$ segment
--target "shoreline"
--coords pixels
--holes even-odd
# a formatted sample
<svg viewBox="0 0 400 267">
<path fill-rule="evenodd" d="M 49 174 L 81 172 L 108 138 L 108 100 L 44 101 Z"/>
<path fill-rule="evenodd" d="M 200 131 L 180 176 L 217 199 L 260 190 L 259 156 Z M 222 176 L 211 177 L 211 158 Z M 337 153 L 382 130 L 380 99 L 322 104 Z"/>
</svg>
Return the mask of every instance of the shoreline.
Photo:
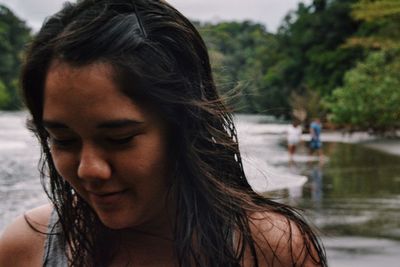
<svg viewBox="0 0 400 267">
<path fill-rule="evenodd" d="M 366 132 L 357 132 L 350 134 L 344 133 L 337 131 L 327 131 L 323 132 L 321 138 L 322 142 L 337 142 L 354 144 L 358 144 L 372 149 L 381 151 L 393 155 L 400 156 L 400 138 L 387 138 L 371 135 Z M 309 140 L 310 138 L 308 134 L 303 134 L 304 140 Z"/>
<path fill-rule="evenodd" d="M 297 189 L 301 187 L 308 181 L 308 177 L 304 176 L 295 168 L 287 167 L 288 157 L 286 149 L 282 144 L 286 138 L 286 130 L 289 124 L 264 123 L 259 124 L 259 118 L 255 117 L 252 118 L 245 115 L 241 115 L 240 123 L 237 124 L 240 148 L 243 160 L 243 165 L 249 182 L 256 192 L 263 193 L 285 189 Z M 377 136 L 371 135 L 366 132 L 355 132 L 351 134 L 338 131 L 330 131 L 326 130 L 322 132 L 321 139 L 323 143 L 333 142 L 353 144 L 364 146 L 369 148 L 398 156 L 400 156 L 400 139 L 387 139 Z M 294 156 L 294 162 L 319 162 L 319 157 L 301 153 Z M 302 134 L 302 145 L 304 148 L 304 142 L 310 141 L 310 134 Z M 252 127 L 255 123 L 258 127 Z"/>
</svg>

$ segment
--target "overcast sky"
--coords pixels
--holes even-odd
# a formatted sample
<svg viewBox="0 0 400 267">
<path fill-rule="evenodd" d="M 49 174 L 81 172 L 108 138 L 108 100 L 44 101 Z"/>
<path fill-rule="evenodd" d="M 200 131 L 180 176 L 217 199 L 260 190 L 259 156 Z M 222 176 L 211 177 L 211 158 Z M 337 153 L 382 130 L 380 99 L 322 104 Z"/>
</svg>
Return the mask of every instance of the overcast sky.
<svg viewBox="0 0 400 267">
<path fill-rule="evenodd" d="M 268 31 L 275 32 L 280 23 L 289 10 L 296 9 L 299 2 L 309 3 L 313 0 L 166 0 L 189 18 L 205 21 L 238 20 L 250 19 L 254 21 L 263 23 L 267 28 Z M 44 18 L 52 14 L 61 8 L 62 4 L 65 0 L 0 0 L 0 3 L 4 4 L 15 12 L 21 18 L 27 22 L 29 26 L 36 30 L 40 28 Z"/>
</svg>

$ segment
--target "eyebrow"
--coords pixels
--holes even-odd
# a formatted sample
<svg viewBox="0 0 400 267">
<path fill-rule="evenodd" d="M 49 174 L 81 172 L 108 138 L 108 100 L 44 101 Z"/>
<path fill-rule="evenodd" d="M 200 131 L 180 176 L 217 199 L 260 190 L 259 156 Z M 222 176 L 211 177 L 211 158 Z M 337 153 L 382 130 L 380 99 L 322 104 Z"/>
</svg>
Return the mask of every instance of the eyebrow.
<svg viewBox="0 0 400 267">
<path fill-rule="evenodd" d="M 116 120 L 106 121 L 101 123 L 96 127 L 101 129 L 104 128 L 122 128 L 132 126 L 138 126 L 144 123 L 139 121 L 128 119 L 119 119 L 121 120 Z"/>
<path fill-rule="evenodd" d="M 119 120 L 114 120 L 106 121 L 102 122 L 96 126 L 96 128 L 103 129 L 112 129 L 130 127 L 135 127 L 140 125 L 144 123 L 143 122 L 129 119 L 117 119 Z M 60 122 L 49 120 L 43 120 L 42 124 L 44 128 L 53 129 L 65 129 L 69 128 L 68 126 Z"/>
</svg>

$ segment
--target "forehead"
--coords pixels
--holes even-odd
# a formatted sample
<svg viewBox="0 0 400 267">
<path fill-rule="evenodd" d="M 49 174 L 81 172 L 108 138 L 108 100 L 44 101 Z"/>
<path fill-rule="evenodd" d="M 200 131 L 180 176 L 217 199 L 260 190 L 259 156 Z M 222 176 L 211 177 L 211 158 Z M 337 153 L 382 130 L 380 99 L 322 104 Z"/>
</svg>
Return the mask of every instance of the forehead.
<svg viewBox="0 0 400 267">
<path fill-rule="evenodd" d="M 54 60 L 51 64 L 46 76 L 44 92 L 45 94 L 45 98 L 51 97 L 57 94 L 64 93 L 79 93 L 83 95 L 86 94 L 98 95 L 101 93 L 112 93 L 121 94 L 119 89 L 113 80 L 113 71 L 110 65 L 103 63 L 96 63 L 80 66 L 74 66 L 58 60 Z M 93 91 L 98 91 L 98 94 L 97 94 Z"/>
<path fill-rule="evenodd" d="M 123 93 L 114 81 L 112 68 L 108 64 L 102 63 L 97 63 L 84 66 L 75 67 L 63 62 L 55 61 L 50 67 L 45 81 L 44 96 L 43 117 L 47 119 L 83 118 L 92 119 L 100 118 L 111 119 L 115 119 L 112 117 L 131 116 L 143 116 L 143 110 Z M 133 91 L 135 85 L 132 85 Z"/>
</svg>

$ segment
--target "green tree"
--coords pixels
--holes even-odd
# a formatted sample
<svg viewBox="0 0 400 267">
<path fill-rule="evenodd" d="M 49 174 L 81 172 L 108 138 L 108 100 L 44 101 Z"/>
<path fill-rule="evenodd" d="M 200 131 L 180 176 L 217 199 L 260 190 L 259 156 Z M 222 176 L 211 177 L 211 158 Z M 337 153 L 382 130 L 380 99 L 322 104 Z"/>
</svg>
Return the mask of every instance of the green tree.
<svg viewBox="0 0 400 267">
<path fill-rule="evenodd" d="M 265 106 L 272 107 L 276 115 L 290 116 L 292 107 L 289 96 L 294 93 L 300 96 L 306 96 L 312 90 L 323 99 L 330 96 L 333 90 L 342 84 L 344 73 L 355 65 L 356 61 L 363 56 L 363 50 L 358 47 L 343 47 L 344 42 L 357 31 L 360 23 L 355 21 L 350 15 L 352 0 L 334 0 L 330 1 L 322 0 L 315 0 L 311 5 L 300 4 L 295 12 L 289 13 L 286 17 L 277 34 L 278 44 L 278 60 L 268 70 L 262 79 L 262 90 L 266 96 L 262 98 Z M 323 104 L 319 109 L 323 110 Z"/>
<path fill-rule="evenodd" d="M 313 96 L 313 103 L 303 108 L 310 113 L 326 113 L 325 105 L 321 103 L 330 95 L 335 88 L 342 85 L 344 73 L 353 67 L 358 59 L 362 58 L 364 49 L 357 46 L 347 46 L 342 45 L 358 30 L 360 22 L 355 21 L 351 16 L 352 4 L 357 0 L 314 0 L 310 5 L 300 4 L 295 12 L 288 13 L 277 34 L 271 34 L 261 25 L 250 21 L 196 24 L 205 39 L 210 52 L 214 75 L 222 93 L 232 92 L 239 101 L 235 102 L 236 111 L 245 112 L 259 112 L 282 117 L 289 117 L 294 109 L 293 103 L 300 103 L 292 100 L 294 95 L 298 99 Z"/>
<path fill-rule="evenodd" d="M 400 127 L 400 109 L 398 104 L 400 100 L 400 79 L 398 74 L 400 71 L 400 31 L 399 27 L 400 23 L 400 2 L 397 0 L 376 0 L 372 1 L 362 0 L 354 4 L 352 14 L 354 18 L 359 20 L 363 23 L 357 33 L 347 41 L 347 46 L 361 46 L 366 48 L 370 53 L 366 60 L 361 62 L 353 69 L 346 73 L 346 77 L 344 86 L 339 88 L 334 91 L 331 107 L 332 114 L 331 115 L 333 121 L 337 123 L 346 124 L 350 127 L 365 129 L 371 129 L 377 132 L 386 132 Z"/>
<path fill-rule="evenodd" d="M 365 20 L 371 20 L 378 19 L 390 16 L 398 16 L 400 13 L 400 2 L 397 0 L 360 0 L 353 5 L 353 15 L 356 19 Z"/>
<path fill-rule="evenodd" d="M 218 86 L 222 94 L 234 95 L 233 100 L 233 104 L 237 111 L 242 112 L 260 112 L 260 106 L 258 101 L 259 95 L 259 85 L 261 77 L 263 76 L 271 59 L 272 54 L 268 53 L 268 49 L 275 38 L 272 34 L 268 33 L 263 25 L 249 21 L 242 22 L 224 22 L 215 24 L 209 23 L 202 24 L 196 23 L 199 29 L 206 42 L 209 49 L 215 78 Z"/>
<path fill-rule="evenodd" d="M 25 45 L 30 37 L 30 29 L 26 26 L 25 22 L 16 17 L 12 11 L 3 5 L 0 5 L 0 80 L 4 87 L 4 95 L 8 96 L 0 98 L 0 108 L 5 109 L 17 109 L 21 106 L 17 92 L 17 83 L 21 62 L 22 52 Z"/>
<path fill-rule="evenodd" d="M 400 42 L 400 1 L 396 0 L 360 0 L 352 6 L 352 16 L 357 20 L 363 21 L 362 27 L 358 33 L 347 41 L 349 47 L 356 45 L 376 49 L 396 49 L 400 48 L 399 40 Z"/>
<path fill-rule="evenodd" d="M 10 97 L 3 82 L 0 81 L 0 109 L 4 109 L 9 102 L 10 101 Z"/>
<path fill-rule="evenodd" d="M 333 122 L 364 130 L 372 130 L 376 132 L 384 132 L 398 128 L 400 124 L 400 77 L 397 72 L 400 68 L 399 55 L 381 51 L 371 53 L 365 61 L 358 63 L 355 68 L 346 73 L 344 85 L 333 92 L 333 102 L 331 105 L 331 118 Z"/>
</svg>

